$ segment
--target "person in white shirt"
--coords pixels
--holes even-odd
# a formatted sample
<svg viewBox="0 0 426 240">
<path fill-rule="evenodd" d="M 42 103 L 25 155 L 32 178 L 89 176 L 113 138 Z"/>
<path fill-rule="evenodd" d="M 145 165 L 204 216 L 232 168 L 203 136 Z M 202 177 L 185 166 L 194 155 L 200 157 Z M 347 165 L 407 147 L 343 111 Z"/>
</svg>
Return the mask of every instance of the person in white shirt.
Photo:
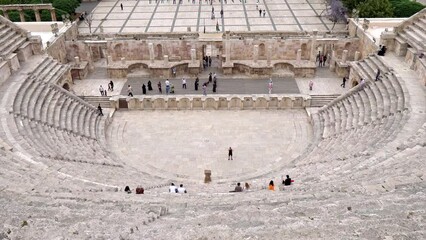
<svg viewBox="0 0 426 240">
<path fill-rule="evenodd" d="M 182 78 L 182 88 L 185 89 L 187 88 L 186 81 L 186 79 L 184 78 Z"/>
<path fill-rule="evenodd" d="M 101 94 L 101 96 L 104 96 L 104 90 L 102 86 L 103 85 L 100 85 L 99 90 Z"/>
<path fill-rule="evenodd" d="M 187 193 L 186 189 L 183 187 L 183 184 L 180 184 L 180 186 L 177 190 L 178 193 Z"/>
<path fill-rule="evenodd" d="M 169 192 L 172 193 L 177 193 L 178 192 L 177 187 L 173 184 L 175 183 L 171 183 L 170 187 L 169 188 Z"/>
<path fill-rule="evenodd" d="M 166 89 L 166 94 L 169 94 L 170 90 L 170 83 L 168 79 L 165 81 Z"/>
</svg>

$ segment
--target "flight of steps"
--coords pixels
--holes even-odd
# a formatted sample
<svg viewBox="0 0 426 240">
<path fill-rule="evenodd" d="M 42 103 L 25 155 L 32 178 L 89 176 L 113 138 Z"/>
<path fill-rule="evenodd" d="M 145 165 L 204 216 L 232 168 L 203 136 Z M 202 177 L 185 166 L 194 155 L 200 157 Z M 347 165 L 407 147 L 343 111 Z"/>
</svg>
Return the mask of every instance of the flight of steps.
<svg viewBox="0 0 426 240">
<path fill-rule="evenodd" d="M 335 99 L 339 96 L 341 95 L 339 94 L 331 94 L 327 95 L 310 95 L 311 97 L 311 102 L 310 106 L 313 107 L 322 107 L 326 105 Z"/>
<path fill-rule="evenodd" d="M 109 99 L 111 97 L 105 96 L 79 96 L 81 99 L 87 102 L 93 106 L 98 107 L 99 103 L 102 108 L 110 108 L 111 106 Z"/>
<path fill-rule="evenodd" d="M 397 28 L 397 35 L 396 39 L 402 42 L 406 42 L 412 47 L 421 52 L 426 50 L 426 46 L 425 42 L 426 38 L 426 11 L 423 10 L 415 15 L 410 19 L 402 23 L 401 27 Z"/>
<path fill-rule="evenodd" d="M 5 23 L 6 22 L 0 21 L 0 57 L 4 57 L 14 52 L 15 51 L 23 44 L 27 41 L 27 37 L 16 31 Z"/>
</svg>

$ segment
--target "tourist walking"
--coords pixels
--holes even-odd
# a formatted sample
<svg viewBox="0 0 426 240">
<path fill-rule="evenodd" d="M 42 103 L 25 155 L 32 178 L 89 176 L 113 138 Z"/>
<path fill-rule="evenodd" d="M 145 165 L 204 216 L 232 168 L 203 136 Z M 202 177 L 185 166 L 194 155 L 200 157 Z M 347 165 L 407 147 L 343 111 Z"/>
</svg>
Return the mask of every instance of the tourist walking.
<svg viewBox="0 0 426 240">
<path fill-rule="evenodd" d="M 212 65 L 212 61 L 211 56 L 208 57 L 208 62 L 210 68 Z"/>
<path fill-rule="evenodd" d="M 263 13 L 263 17 L 267 16 L 266 15 L 266 10 L 264 8 Z"/>
<path fill-rule="evenodd" d="M 132 87 L 129 85 L 128 84 L 127 93 L 128 91 L 128 96 L 133 97 Z"/>
<path fill-rule="evenodd" d="M 344 88 L 345 88 L 345 84 L 347 80 L 347 78 L 345 77 L 343 77 L 342 84 L 340 86 Z"/>
<path fill-rule="evenodd" d="M 183 89 L 187 89 L 187 85 L 186 80 L 185 78 L 182 78 L 182 87 Z"/>
<path fill-rule="evenodd" d="M 209 76 L 209 82 L 212 82 L 212 73 L 210 71 Z"/>
<path fill-rule="evenodd" d="M 228 153 L 228 160 L 233 160 L 233 149 L 230 147 L 229 146 Z"/>
<path fill-rule="evenodd" d="M 148 91 L 152 91 L 153 90 L 151 81 L 149 80 L 147 84 L 148 90 Z"/>
<path fill-rule="evenodd" d="M 159 93 L 162 94 L 162 86 L 160 81 L 159 80 L 158 85 L 157 83 Z"/>
<path fill-rule="evenodd" d="M 108 90 L 113 91 L 114 87 L 114 84 L 112 80 L 111 80 L 108 85 Z"/>
<path fill-rule="evenodd" d="M 224 14 L 223 10 L 222 8 L 220 12 L 221 18 L 223 18 L 223 12 Z"/>
<path fill-rule="evenodd" d="M 217 85 L 217 81 L 215 78 L 213 81 L 213 92 L 216 93 Z"/>
<path fill-rule="evenodd" d="M 168 79 L 165 81 L 166 89 L 166 95 L 168 95 L 170 90 L 170 83 Z"/>
<path fill-rule="evenodd" d="M 270 79 L 268 85 L 268 93 L 271 94 L 272 94 L 273 84 L 273 82 L 271 78 Z"/>
<path fill-rule="evenodd" d="M 309 90 L 312 91 L 314 83 L 312 79 L 309 81 Z"/>
<path fill-rule="evenodd" d="M 207 85 L 204 83 L 202 87 L 204 97 L 205 96 L 207 95 Z"/>
<path fill-rule="evenodd" d="M 120 3 L 121 10 L 123 10 L 123 5 L 124 4 Z"/>
<path fill-rule="evenodd" d="M 101 96 L 104 96 L 104 90 L 101 84 L 99 88 L 99 89 Z"/>
<path fill-rule="evenodd" d="M 146 95 L 146 87 L 144 83 L 142 86 L 142 94 Z"/>
<path fill-rule="evenodd" d="M 375 76 L 375 81 L 381 80 L 380 79 L 380 69 L 377 69 L 376 78 Z"/>
<path fill-rule="evenodd" d="M 100 116 L 105 116 L 103 114 L 102 107 L 101 107 L 99 102 L 97 109 L 98 109 L 98 112 Z"/>
<path fill-rule="evenodd" d="M 259 17 L 261 17 L 262 13 L 262 11 L 259 7 Z"/>
<path fill-rule="evenodd" d="M 194 84 L 195 90 L 196 91 L 198 91 L 199 83 L 199 78 L 197 77 Z"/>
</svg>

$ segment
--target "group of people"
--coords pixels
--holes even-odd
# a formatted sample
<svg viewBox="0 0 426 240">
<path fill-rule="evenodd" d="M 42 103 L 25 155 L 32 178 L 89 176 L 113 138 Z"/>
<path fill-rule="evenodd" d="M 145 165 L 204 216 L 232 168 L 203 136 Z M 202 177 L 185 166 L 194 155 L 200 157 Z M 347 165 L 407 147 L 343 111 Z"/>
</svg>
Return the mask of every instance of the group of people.
<svg viewBox="0 0 426 240">
<path fill-rule="evenodd" d="M 282 185 L 281 190 L 284 190 L 284 187 L 287 186 L 289 186 L 295 181 L 293 180 L 288 176 L 290 175 L 286 175 L 286 179 L 283 179 L 282 181 Z M 273 180 L 271 180 L 268 186 L 268 190 L 275 191 L 275 185 Z"/>
<path fill-rule="evenodd" d="M 316 62 L 317 62 L 319 67 L 324 67 L 327 60 L 327 56 L 326 54 L 322 54 L 320 50 L 316 57 Z"/>
<path fill-rule="evenodd" d="M 177 188 L 174 183 L 171 183 L 170 187 L 169 188 L 169 192 L 172 193 L 187 193 L 186 187 L 185 189 L 183 185 L 184 184 L 180 184 L 179 188 L 178 186 Z"/>
<path fill-rule="evenodd" d="M 99 90 L 99 91 L 102 97 L 103 96 L 108 96 L 107 90 L 102 87 L 104 86 L 100 85 Z M 108 91 L 111 91 L 111 93 L 114 89 L 114 84 L 112 80 L 108 83 Z"/>
<path fill-rule="evenodd" d="M 387 50 L 386 46 L 379 45 L 379 50 L 377 54 L 380 56 L 384 56 Z"/>
<path fill-rule="evenodd" d="M 203 67 L 204 69 L 208 67 L 211 67 L 212 65 L 212 60 L 211 56 L 204 56 L 203 59 Z"/>
</svg>

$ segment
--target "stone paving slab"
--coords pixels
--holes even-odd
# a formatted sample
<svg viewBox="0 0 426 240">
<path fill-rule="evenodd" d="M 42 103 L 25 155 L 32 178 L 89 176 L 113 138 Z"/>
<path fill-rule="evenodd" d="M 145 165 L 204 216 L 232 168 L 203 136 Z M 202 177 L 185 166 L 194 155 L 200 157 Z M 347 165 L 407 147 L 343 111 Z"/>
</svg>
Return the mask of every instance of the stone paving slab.
<svg viewBox="0 0 426 240">
<path fill-rule="evenodd" d="M 96 34 L 100 32 L 100 26 L 104 27 L 104 32 L 109 33 L 121 32 L 125 33 L 138 32 L 186 32 L 188 26 L 193 30 L 202 32 L 206 24 L 206 32 L 216 32 L 216 23 L 219 23 L 219 29 L 223 32 L 227 30 L 234 31 L 310 31 L 316 29 L 323 31 L 331 30 L 332 22 L 325 18 L 320 18 L 316 15 L 321 13 L 325 7 L 322 1 L 318 0 L 263 0 L 257 1 L 253 0 L 243 1 L 214 1 L 211 6 L 210 2 L 196 0 L 195 2 L 184 0 L 182 4 L 173 4 L 172 0 L 167 1 L 141 0 L 129 1 L 103 1 L 98 4 L 93 11 L 93 29 Z M 80 24 L 79 28 L 82 33 L 88 33 L 88 25 Z M 266 10 L 265 16 L 260 17 L 258 9 Z M 344 29 L 345 25 L 339 23 L 335 29 L 339 30 Z M 220 17 L 221 8 L 224 12 L 224 22 Z M 211 19 L 211 14 L 214 7 L 215 19 Z M 120 4 L 123 4 L 123 10 L 121 10 Z M 137 21 L 143 19 L 148 21 Z M 135 24 L 139 24 L 136 29 Z"/>
<path fill-rule="evenodd" d="M 108 141 L 113 151 L 117 153 L 127 165 L 146 171 L 151 168 L 157 169 L 156 173 L 165 176 L 172 174 L 202 181 L 205 169 L 212 170 L 212 178 L 216 180 L 220 177 L 233 177 L 237 174 L 260 173 L 266 168 L 286 164 L 295 156 L 299 155 L 309 143 L 312 136 L 312 129 L 305 110 L 235 111 L 192 111 L 119 111 L 115 113 L 112 125 L 110 127 L 111 137 Z M 228 147 L 233 147 L 234 161 L 228 161 Z"/>
</svg>

